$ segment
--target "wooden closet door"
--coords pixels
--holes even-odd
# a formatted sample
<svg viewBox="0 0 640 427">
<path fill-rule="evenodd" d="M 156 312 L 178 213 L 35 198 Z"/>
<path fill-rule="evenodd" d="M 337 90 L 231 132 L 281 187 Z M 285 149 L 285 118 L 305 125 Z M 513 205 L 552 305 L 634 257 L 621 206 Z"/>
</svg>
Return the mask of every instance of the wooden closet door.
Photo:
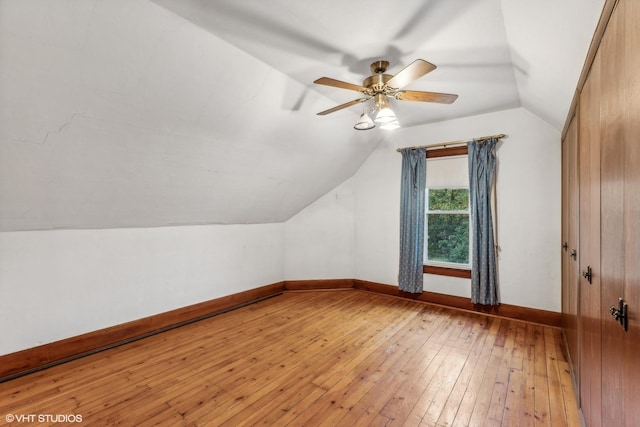
<svg viewBox="0 0 640 427">
<path fill-rule="evenodd" d="M 563 207 L 562 230 L 563 241 L 562 258 L 562 321 L 568 348 L 569 358 L 573 372 L 577 397 L 579 398 L 580 365 L 578 313 L 578 279 L 577 260 L 571 255 L 575 249 L 577 255 L 578 207 L 578 179 L 577 175 L 578 155 L 577 147 L 578 135 L 578 119 L 576 115 L 572 120 L 562 145 L 563 167 L 562 171 L 563 189 Z"/>
<path fill-rule="evenodd" d="M 592 427 L 601 426 L 601 339 L 600 224 L 600 100 L 601 66 L 600 55 L 597 53 L 581 94 L 579 109 L 579 207 L 579 261 L 581 274 L 579 278 L 580 324 L 580 355 L 581 360 L 580 381 L 580 398 L 582 411 L 587 426 Z"/>
<path fill-rule="evenodd" d="M 624 364 L 625 332 L 609 313 L 609 307 L 617 304 L 618 298 L 623 296 L 625 276 L 625 217 L 624 213 L 625 191 L 625 155 L 624 130 L 624 99 L 625 83 L 621 71 L 625 69 L 624 46 L 624 17 L 621 11 L 621 1 L 616 7 L 610 19 L 599 49 L 601 61 L 601 233 L 602 357 L 602 426 L 624 426 L 625 399 L 623 394 L 624 374 Z"/>
<path fill-rule="evenodd" d="M 625 231 L 625 281 L 624 298 L 629 308 L 629 321 L 628 330 L 624 339 L 624 381 L 623 396 L 625 411 L 625 426 L 640 426 L 640 0 L 628 0 L 621 3 L 621 16 L 624 16 L 625 65 L 624 74 L 625 87 L 624 120 L 624 154 L 625 192 L 624 205 Z"/>
</svg>

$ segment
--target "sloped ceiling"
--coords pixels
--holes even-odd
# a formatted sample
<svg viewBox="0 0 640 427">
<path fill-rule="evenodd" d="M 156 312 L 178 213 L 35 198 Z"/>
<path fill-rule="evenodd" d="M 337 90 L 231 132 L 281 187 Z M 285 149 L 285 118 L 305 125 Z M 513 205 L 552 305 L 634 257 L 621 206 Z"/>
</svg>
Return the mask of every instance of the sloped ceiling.
<svg viewBox="0 0 640 427">
<path fill-rule="evenodd" d="M 403 127 L 417 127 L 427 123 L 522 106 L 557 128 L 562 127 L 604 0 L 583 0 L 522 2 L 509 0 L 353 1 L 233 0 L 0 0 L 0 231 L 64 228 L 101 228 L 216 223 L 259 223 L 284 221 L 354 173 L 383 138 L 394 138 L 393 131 L 355 131 L 352 127 L 362 109 L 354 107 L 321 117 L 314 114 L 357 97 L 359 93 L 311 84 L 317 77 L 326 76 L 359 84 L 369 73 L 369 63 L 379 59 L 389 60 L 392 75 L 419 57 L 436 64 L 439 68 L 410 85 L 409 89 L 456 93 L 460 98 L 452 105 L 400 102 L 393 105 Z"/>
</svg>

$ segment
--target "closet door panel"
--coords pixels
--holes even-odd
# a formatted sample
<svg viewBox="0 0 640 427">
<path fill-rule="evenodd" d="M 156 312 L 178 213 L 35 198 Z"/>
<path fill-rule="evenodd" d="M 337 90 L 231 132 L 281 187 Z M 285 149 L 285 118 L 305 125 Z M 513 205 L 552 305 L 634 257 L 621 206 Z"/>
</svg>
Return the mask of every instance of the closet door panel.
<svg viewBox="0 0 640 427">
<path fill-rule="evenodd" d="M 601 426 L 601 336 L 600 225 L 600 109 L 601 57 L 597 53 L 581 94 L 579 114 L 579 223 L 579 263 L 581 272 L 590 272 L 590 276 L 579 276 L 580 308 L 580 350 L 581 360 L 580 383 L 581 405 L 586 424 L 591 427 Z"/>
<path fill-rule="evenodd" d="M 621 13 L 620 7 L 616 7 L 612 15 L 601 43 L 599 51 L 601 58 L 601 234 L 601 256 L 602 380 L 602 426 L 622 426 L 624 415 L 623 385 L 624 381 L 624 331 L 609 313 L 609 306 L 617 303 L 619 297 L 623 296 L 625 268 L 624 185 L 625 172 L 624 122 L 623 106 L 624 102 L 624 82 L 619 71 L 624 69 L 624 53 L 623 34 L 624 18 Z"/>
<path fill-rule="evenodd" d="M 573 370 L 576 390 L 579 398 L 579 380 L 580 364 L 578 318 L 578 284 L 577 261 L 570 254 L 577 249 L 578 197 L 577 160 L 577 117 L 573 118 L 563 144 L 563 242 L 567 244 L 566 249 L 562 249 L 563 299 L 563 323 L 571 365 Z"/>
<path fill-rule="evenodd" d="M 624 82 L 625 80 L 624 127 L 625 189 L 624 209 L 625 225 L 625 281 L 624 298 L 629 308 L 629 320 L 628 331 L 625 335 L 624 362 L 625 371 L 623 376 L 625 381 L 623 390 L 626 426 L 637 426 L 640 422 L 640 70 L 640 1 L 627 1 L 620 5 L 625 21 L 624 29 L 625 55 Z"/>
</svg>

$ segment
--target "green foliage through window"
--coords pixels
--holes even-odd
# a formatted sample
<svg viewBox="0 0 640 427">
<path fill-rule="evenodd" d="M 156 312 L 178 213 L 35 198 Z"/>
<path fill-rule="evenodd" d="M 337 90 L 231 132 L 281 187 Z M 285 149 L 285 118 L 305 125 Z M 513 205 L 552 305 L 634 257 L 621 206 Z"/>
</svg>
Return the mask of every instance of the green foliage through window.
<svg viewBox="0 0 640 427">
<path fill-rule="evenodd" d="M 453 188 L 447 188 L 443 189 L 429 189 L 428 211 L 436 211 L 440 210 L 445 211 L 467 211 L 469 204 L 469 193 L 468 189 Z"/>
<path fill-rule="evenodd" d="M 427 246 L 426 251 L 428 260 L 431 261 L 464 264 L 469 264 L 469 194 L 468 189 L 448 189 L 428 189 L 428 199 L 426 229 Z"/>
</svg>

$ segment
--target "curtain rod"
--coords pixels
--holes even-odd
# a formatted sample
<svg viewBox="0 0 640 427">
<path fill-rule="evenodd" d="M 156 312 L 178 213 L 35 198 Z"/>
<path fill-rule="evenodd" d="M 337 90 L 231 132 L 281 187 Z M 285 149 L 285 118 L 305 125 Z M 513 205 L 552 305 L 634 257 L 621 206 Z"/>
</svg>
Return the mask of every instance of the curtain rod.
<svg viewBox="0 0 640 427">
<path fill-rule="evenodd" d="M 419 146 L 415 146 L 399 148 L 395 151 L 399 152 L 404 149 L 414 149 L 425 148 L 430 149 L 428 148 L 442 147 L 444 148 L 448 146 L 455 145 L 465 144 L 471 141 L 477 141 L 486 140 L 494 138 L 499 139 L 504 138 L 508 135 L 502 134 L 498 134 L 496 135 L 492 135 L 479 137 L 463 140 L 452 141 L 441 143 L 432 144 Z"/>
</svg>

